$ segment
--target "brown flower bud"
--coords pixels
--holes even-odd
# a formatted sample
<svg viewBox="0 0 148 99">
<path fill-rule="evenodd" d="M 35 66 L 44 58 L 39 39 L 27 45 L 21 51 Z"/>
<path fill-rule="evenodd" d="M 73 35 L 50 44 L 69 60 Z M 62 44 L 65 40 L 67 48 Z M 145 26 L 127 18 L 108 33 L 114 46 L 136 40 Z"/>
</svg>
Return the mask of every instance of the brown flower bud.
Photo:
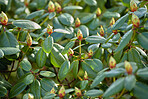
<svg viewBox="0 0 148 99">
<path fill-rule="evenodd" d="M 115 20 L 113 16 L 110 22 L 110 26 L 114 26 L 112 25 L 115 24 Z"/>
<path fill-rule="evenodd" d="M 50 36 L 53 32 L 53 27 L 48 24 L 47 28 L 47 32 Z"/>
<path fill-rule="evenodd" d="M 61 5 L 59 3 L 55 2 L 55 9 L 58 13 L 62 11 Z"/>
<path fill-rule="evenodd" d="M 125 61 L 125 68 L 128 74 L 128 75 L 132 74 L 132 68 L 131 64 L 127 61 Z"/>
<path fill-rule="evenodd" d="M 83 37 L 83 35 L 80 29 L 78 29 L 77 33 L 77 37 L 80 41 Z"/>
<path fill-rule="evenodd" d="M 27 39 L 26 37 L 27 41 L 27 45 L 30 46 L 32 45 L 32 38 L 28 32 Z"/>
<path fill-rule="evenodd" d="M 111 70 L 112 69 L 116 67 L 116 60 L 111 56 L 109 60 L 109 64 Z"/>
<path fill-rule="evenodd" d="M 115 35 L 119 32 L 116 30 L 111 31 L 115 34 L 113 35 Z"/>
<path fill-rule="evenodd" d="M 88 53 L 88 56 L 89 58 L 93 56 L 93 50 L 91 48 Z"/>
<path fill-rule="evenodd" d="M 59 91 L 59 97 L 62 98 L 65 96 L 65 90 L 64 86 L 62 86 Z"/>
<path fill-rule="evenodd" d="M 102 25 L 101 24 L 100 31 L 100 35 L 103 36 L 104 36 L 104 30 Z"/>
<path fill-rule="evenodd" d="M 78 17 L 75 22 L 75 27 L 79 27 L 81 23 Z"/>
<path fill-rule="evenodd" d="M 28 6 L 30 1 L 31 0 L 25 0 L 24 2 L 25 6 Z"/>
<path fill-rule="evenodd" d="M 131 12 L 137 11 L 137 5 L 135 1 L 133 0 L 131 0 L 130 3 Z"/>
<path fill-rule="evenodd" d="M 54 87 L 53 87 L 50 92 L 50 93 L 55 94 L 55 90 Z"/>
<path fill-rule="evenodd" d="M 84 80 L 88 80 L 88 75 L 86 71 L 85 70 L 84 76 Z"/>
<path fill-rule="evenodd" d="M 48 4 L 48 11 L 50 12 L 54 12 L 55 11 L 55 7 L 54 3 L 50 0 L 50 2 Z"/>
<path fill-rule="evenodd" d="M 81 97 L 82 95 L 81 90 L 76 87 L 75 88 L 75 93 L 77 97 Z"/>
<path fill-rule="evenodd" d="M 132 16 L 132 23 L 134 27 L 138 28 L 140 24 L 140 21 L 138 17 L 133 13 Z"/>
<path fill-rule="evenodd" d="M 99 8 L 98 7 L 96 13 L 97 17 L 101 15 L 101 9 Z"/>
<path fill-rule="evenodd" d="M 7 15 L 6 15 L 3 11 L 0 15 L 1 24 L 3 25 L 7 25 L 8 19 Z"/>
<path fill-rule="evenodd" d="M 71 48 L 69 48 L 68 53 L 69 56 L 73 56 L 74 52 Z"/>
</svg>

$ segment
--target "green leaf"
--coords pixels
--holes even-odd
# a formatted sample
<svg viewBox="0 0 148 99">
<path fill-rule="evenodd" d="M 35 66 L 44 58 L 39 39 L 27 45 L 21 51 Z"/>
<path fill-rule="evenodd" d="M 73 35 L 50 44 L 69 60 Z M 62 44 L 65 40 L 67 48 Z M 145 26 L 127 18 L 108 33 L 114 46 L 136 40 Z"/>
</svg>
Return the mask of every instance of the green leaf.
<svg viewBox="0 0 148 99">
<path fill-rule="evenodd" d="M 89 24 L 89 28 L 93 30 L 97 28 L 99 26 L 98 22 L 99 24 L 99 20 L 100 19 L 97 18 L 93 19 L 93 21 Z"/>
<path fill-rule="evenodd" d="M 139 69 L 137 72 L 137 76 L 138 76 L 147 80 L 148 78 L 148 68 L 146 67 L 147 68 Z"/>
<path fill-rule="evenodd" d="M 119 78 L 119 79 L 115 81 L 115 82 L 110 85 L 110 86 L 105 92 L 103 96 L 105 98 L 113 95 L 119 92 L 123 89 L 124 85 L 124 78 Z"/>
<path fill-rule="evenodd" d="M 87 26 L 83 25 L 82 24 L 79 28 L 81 31 L 83 35 L 83 39 L 84 38 L 89 36 L 89 30 Z"/>
<path fill-rule="evenodd" d="M 145 49 L 148 50 L 148 45 L 147 47 L 148 41 L 148 32 L 142 32 L 144 33 L 139 33 L 137 36 L 137 40 L 140 45 Z"/>
<path fill-rule="evenodd" d="M 45 65 L 47 56 L 46 55 L 46 54 L 42 49 L 41 47 L 37 53 L 36 58 L 36 62 L 39 68 L 40 66 L 40 68 L 43 67 Z"/>
<path fill-rule="evenodd" d="M 136 9 L 138 10 L 133 13 L 140 18 L 142 18 L 147 12 L 147 8 L 145 7 L 140 7 L 142 8 Z"/>
<path fill-rule="evenodd" d="M 53 20 L 53 27 L 56 28 L 64 29 L 64 28 L 60 22 L 59 21 L 57 17 L 56 16 Z"/>
<path fill-rule="evenodd" d="M 117 52 L 123 49 L 129 42 L 130 41 L 133 34 L 133 32 L 134 31 L 130 30 L 126 33 L 125 33 L 120 42 L 120 43 L 116 49 L 115 52 Z"/>
<path fill-rule="evenodd" d="M 113 45 L 110 43 L 105 43 L 101 45 L 103 49 L 104 48 L 109 48 Z"/>
<path fill-rule="evenodd" d="M 4 86 L 0 85 L 0 97 L 2 97 L 6 95 L 7 94 L 7 90 Z"/>
<path fill-rule="evenodd" d="M 78 70 L 79 61 L 78 60 L 74 60 L 71 64 L 70 66 L 70 70 L 68 71 L 71 71 L 72 69 L 73 75 L 76 79 L 77 78 Z"/>
<path fill-rule="evenodd" d="M 56 88 L 57 87 L 56 83 L 52 80 L 50 79 L 44 78 L 42 79 L 41 80 L 41 85 L 44 90 L 50 92 L 53 87 Z"/>
<path fill-rule="evenodd" d="M 68 89 L 65 89 L 65 93 L 67 94 L 76 90 L 72 88 Z"/>
<path fill-rule="evenodd" d="M 0 0 L 0 4 L 4 5 L 8 5 L 8 0 Z"/>
<path fill-rule="evenodd" d="M 129 15 L 130 14 L 125 14 L 125 15 L 121 17 L 121 18 L 116 21 L 112 28 L 112 30 L 116 30 L 120 28 L 125 22 L 127 19 Z"/>
<path fill-rule="evenodd" d="M 128 90 L 130 91 L 134 88 L 136 83 L 136 79 L 134 75 L 127 75 L 129 76 L 125 77 L 124 87 Z"/>
<path fill-rule="evenodd" d="M 15 47 L 19 44 L 18 43 L 14 35 L 10 32 L 2 32 L 4 33 L 0 34 L 0 47 Z"/>
<path fill-rule="evenodd" d="M 144 27 L 147 31 L 148 29 L 148 21 L 146 21 L 145 25 L 144 23 Z"/>
<path fill-rule="evenodd" d="M 95 0 L 84 0 L 85 3 L 91 6 L 97 5 L 97 1 Z"/>
<path fill-rule="evenodd" d="M 120 61 L 121 62 L 125 62 L 123 61 L 128 60 L 128 56 L 126 51 L 123 55 L 123 56 Z"/>
<path fill-rule="evenodd" d="M 52 94 L 49 92 L 47 92 L 43 98 L 44 99 L 53 99 L 56 95 L 57 94 Z"/>
<path fill-rule="evenodd" d="M 41 29 L 41 26 L 38 24 L 32 21 L 28 20 L 15 20 L 15 22 L 14 20 L 12 24 L 16 26 L 21 28 L 32 29 Z"/>
<path fill-rule="evenodd" d="M 90 43 L 105 43 L 106 39 L 104 37 L 98 36 L 89 36 L 88 38 L 87 36 L 85 40 Z"/>
<path fill-rule="evenodd" d="M 125 69 L 121 68 L 117 68 L 113 69 L 109 71 L 105 72 L 106 77 L 116 77 L 124 73 L 125 73 Z"/>
<path fill-rule="evenodd" d="M 65 61 L 62 65 L 58 73 L 58 76 L 60 80 L 64 80 L 66 76 L 69 71 L 70 67 L 70 62 L 67 60 L 65 60 Z"/>
<path fill-rule="evenodd" d="M 92 89 L 93 90 L 88 90 L 85 94 L 85 96 L 92 97 L 97 97 L 103 94 L 103 91 L 102 90 Z"/>
<path fill-rule="evenodd" d="M 145 84 L 140 82 L 136 82 L 136 84 L 133 90 L 133 95 L 139 99 L 147 99 L 148 95 L 147 92 L 148 94 L 148 85 Z"/>
<path fill-rule="evenodd" d="M 83 90 L 87 87 L 88 83 L 88 80 L 81 81 L 81 85 L 80 83 L 81 90 Z"/>
<path fill-rule="evenodd" d="M 91 85 L 91 88 L 96 87 L 99 83 L 100 85 L 100 82 L 104 80 L 105 76 L 105 73 L 100 73 L 102 74 L 97 75 L 95 79 L 93 81 Z"/>
<path fill-rule="evenodd" d="M 37 7 L 38 9 L 42 9 L 45 8 L 46 4 L 47 4 L 48 0 L 42 0 L 42 2 L 39 1 L 41 0 L 37 0 L 34 2 L 37 2 Z"/>
<path fill-rule="evenodd" d="M 80 10 L 84 9 L 80 6 L 67 6 L 62 9 L 64 10 Z"/>
<path fill-rule="evenodd" d="M 16 96 L 22 92 L 23 90 L 24 92 L 24 89 L 28 86 L 22 82 L 20 82 L 18 83 L 11 88 L 9 95 L 10 98 L 12 98 Z"/>
<path fill-rule="evenodd" d="M 41 71 L 40 74 L 41 76 L 48 77 L 55 77 L 56 76 L 55 73 L 48 71 Z"/>
<path fill-rule="evenodd" d="M 41 87 L 40 83 L 37 79 L 35 80 L 34 81 L 31 85 L 30 88 L 30 93 L 32 93 L 33 94 L 35 99 L 40 99 L 41 97 Z"/>
<path fill-rule="evenodd" d="M 44 12 L 44 10 L 38 10 L 40 11 L 36 11 L 29 14 L 26 18 L 27 19 L 32 19 L 38 16 L 41 16 Z"/>
<path fill-rule="evenodd" d="M 0 57 L 1 59 L 4 55 L 3 51 L 0 49 Z"/>
<path fill-rule="evenodd" d="M 6 89 L 10 89 L 12 86 L 9 82 L 3 79 L 0 79 L 0 85 L 5 87 Z"/>
<path fill-rule="evenodd" d="M 97 74 L 89 65 L 90 64 L 85 63 L 87 62 L 82 62 L 82 69 L 87 72 L 89 77 L 94 78 L 95 78 Z"/>
<path fill-rule="evenodd" d="M 71 34 L 71 32 L 64 29 L 54 29 L 54 32 L 59 33 L 67 34 Z"/>
<path fill-rule="evenodd" d="M 63 15 L 62 13 L 59 17 L 58 15 L 58 18 L 62 24 L 69 26 L 73 24 L 71 23 L 74 23 L 74 19 L 73 16 L 69 15 L 71 14 L 65 13 Z"/>
<path fill-rule="evenodd" d="M 106 11 L 107 12 L 103 13 L 103 16 L 107 18 L 113 18 L 111 17 L 118 18 L 120 17 L 120 14 L 116 12 L 112 12 Z"/>
<path fill-rule="evenodd" d="M 34 80 L 34 75 L 33 74 L 29 74 L 24 77 L 26 78 L 23 78 L 23 82 L 27 85 L 31 84 Z"/>
<path fill-rule="evenodd" d="M 5 56 L 6 55 L 10 55 L 15 54 L 20 52 L 19 48 L 7 47 L 0 47 L 0 50 L 2 50 Z"/>
<path fill-rule="evenodd" d="M 98 72 L 103 69 L 103 65 L 101 61 L 98 59 L 86 59 L 85 61 L 88 65 L 89 63 L 89 65 L 94 71 Z"/>
<path fill-rule="evenodd" d="M 119 32 L 118 34 L 114 35 L 112 39 L 114 41 L 120 40 L 119 39 L 121 36 Z"/>
<path fill-rule="evenodd" d="M 51 19 L 55 17 L 56 15 L 56 13 L 55 12 L 51 12 L 49 15 L 49 19 Z"/>
<path fill-rule="evenodd" d="M 96 18 L 96 14 L 89 14 L 80 19 L 80 22 L 83 24 L 85 24 L 89 22 L 93 19 Z"/>
<path fill-rule="evenodd" d="M 54 37 L 48 36 L 45 40 L 42 45 L 42 48 L 45 53 L 50 53 L 52 49 L 53 45 L 53 41 L 54 43 L 53 38 Z"/>
<path fill-rule="evenodd" d="M 22 68 L 23 69 L 26 71 L 30 71 L 32 68 L 31 63 L 26 59 L 25 59 L 21 61 L 20 64 L 20 65 Z"/>
<path fill-rule="evenodd" d="M 62 52 L 60 52 L 64 55 L 68 53 L 69 48 L 72 48 L 74 46 L 75 42 L 76 41 L 70 41 L 64 48 Z"/>
</svg>

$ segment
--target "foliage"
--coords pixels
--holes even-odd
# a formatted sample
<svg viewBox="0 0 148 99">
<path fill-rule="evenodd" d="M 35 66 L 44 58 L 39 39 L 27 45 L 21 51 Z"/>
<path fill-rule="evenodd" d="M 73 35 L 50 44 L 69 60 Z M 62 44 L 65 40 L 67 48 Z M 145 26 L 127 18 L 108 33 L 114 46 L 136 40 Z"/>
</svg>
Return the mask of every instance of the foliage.
<svg viewBox="0 0 148 99">
<path fill-rule="evenodd" d="M 62 98 L 66 99 L 73 98 L 108 98 L 106 99 L 115 98 L 132 98 L 147 99 L 148 95 L 148 58 L 147 54 L 148 46 L 148 14 L 147 9 L 148 5 L 147 0 L 93 0 L 20 0 L 0 0 L 0 8 L 1 12 L 0 19 L 1 19 L 0 26 L 1 31 L 0 34 L 0 97 L 6 99 L 10 98 L 37 99 L 48 99 L 53 98 L 57 99 Z"/>
</svg>

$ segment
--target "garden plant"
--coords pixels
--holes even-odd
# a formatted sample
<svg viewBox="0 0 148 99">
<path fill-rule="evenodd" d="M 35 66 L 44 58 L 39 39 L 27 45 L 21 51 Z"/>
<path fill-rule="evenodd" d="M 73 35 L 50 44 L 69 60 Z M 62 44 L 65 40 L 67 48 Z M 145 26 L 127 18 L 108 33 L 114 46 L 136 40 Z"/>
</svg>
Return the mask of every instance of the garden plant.
<svg viewBox="0 0 148 99">
<path fill-rule="evenodd" d="M 0 0 L 0 99 L 148 99 L 148 55 L 147 57 L 148 49 L 148 14 L 147 10 L 148 4 L 148 0 Z"/>
</svg>

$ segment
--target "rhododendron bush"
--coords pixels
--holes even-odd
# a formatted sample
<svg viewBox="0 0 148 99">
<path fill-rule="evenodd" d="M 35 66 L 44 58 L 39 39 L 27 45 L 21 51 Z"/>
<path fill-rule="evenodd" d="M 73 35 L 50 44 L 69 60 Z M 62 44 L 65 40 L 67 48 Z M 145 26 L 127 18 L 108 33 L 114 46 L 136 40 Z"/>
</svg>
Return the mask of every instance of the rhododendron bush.
<svg viewBox="0 0 148 99">
<path fill-rule="evenodd" d="M 148 14 L 147 10 L 148 4 L 148 0 L 0 0 L 0 98 L 3 99 L 71 99 L 136 99 L 148 99 L 148 55 L 147 57 L 148 49 Z"/>
</svg>

